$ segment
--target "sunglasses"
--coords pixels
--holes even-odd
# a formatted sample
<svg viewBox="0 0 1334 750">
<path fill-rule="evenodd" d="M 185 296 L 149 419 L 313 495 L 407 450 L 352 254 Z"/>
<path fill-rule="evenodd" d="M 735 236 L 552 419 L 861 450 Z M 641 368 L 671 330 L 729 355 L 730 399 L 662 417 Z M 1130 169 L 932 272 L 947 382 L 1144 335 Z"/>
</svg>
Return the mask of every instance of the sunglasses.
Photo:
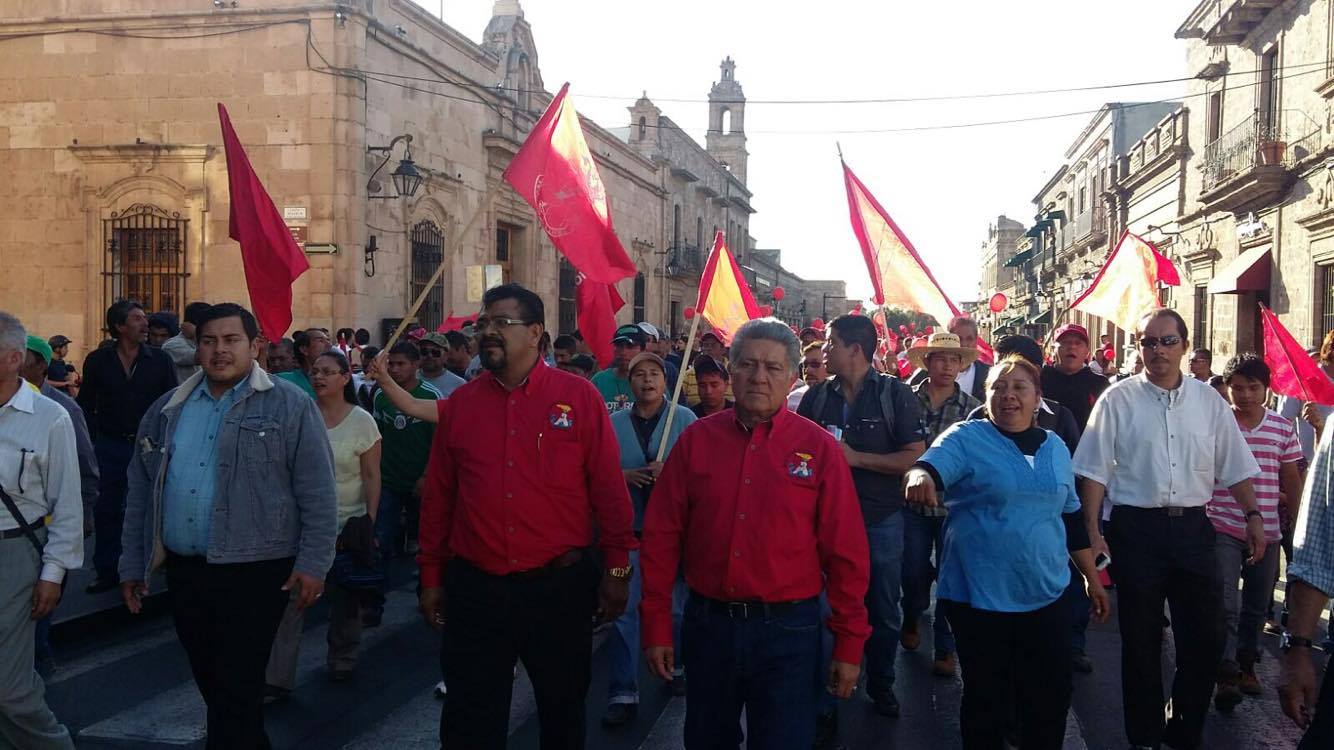
<svg viewBox="0 0 1334 750">
<path fill-rule="evenodd" d="M 1177 345 L 1182 342 L 1182 338 L 1178 336 L 1170 335 L 1161 337 L 1153 337 L 1147 336 L 1141 337 L 1138 343 L 1139 347 L 1145 349 L 1156 349 L 1160 347 L 1169 347 Z"/>
</svg>

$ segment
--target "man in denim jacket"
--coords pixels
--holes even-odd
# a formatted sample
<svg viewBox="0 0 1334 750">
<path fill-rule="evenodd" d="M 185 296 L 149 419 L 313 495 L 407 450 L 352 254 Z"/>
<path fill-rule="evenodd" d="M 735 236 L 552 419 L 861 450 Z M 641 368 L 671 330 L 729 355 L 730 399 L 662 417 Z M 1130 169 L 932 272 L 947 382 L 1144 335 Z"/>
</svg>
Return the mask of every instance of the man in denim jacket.
<svg viewBox="0 0 1334 750">
<path fill-rule="evenodd" d="M 196 326 L 201 371 L 153 403 L 140 424 L 128 476 L 129 490 L 119 569 L 124 600 L 131 612 L 138 613 L 152 571 L 164 567 L 173 605 L 176 629 L 207 707 L 208 748 L 269 748 L 261 712 L 265 667 L 278 624 L 294 586 L 302 608 L 318 599 L 333 558 L 336 538 L 335 491 L 331 452 L 324 425 L 313 401 L 299 388 L 271 377 L 256 364 L 258 327 L 252 314 L 238 305 L 226 303 L 212 306 Z"/>
</svg>

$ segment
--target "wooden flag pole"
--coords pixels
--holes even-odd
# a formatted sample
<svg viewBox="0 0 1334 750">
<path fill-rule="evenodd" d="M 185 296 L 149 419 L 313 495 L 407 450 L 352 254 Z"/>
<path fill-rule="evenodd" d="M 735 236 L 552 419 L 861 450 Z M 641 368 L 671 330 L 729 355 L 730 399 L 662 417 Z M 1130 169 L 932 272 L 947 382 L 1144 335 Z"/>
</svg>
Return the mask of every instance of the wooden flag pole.
<svg viewBox="0 0 1334 750">
<path fill-rule="evenodd" d="M 405 313 L 400 322 L 382 349 L 386 352 L 394 346 L 439 280 L 454 257 L 452 252 L 443 253 L 442 260 L 432 276 L 411 306 Z M 504 184 L 504 180 L 498 180 L 487 189 L 478 207 L 457 237 L 456 246 L 461 247 L 489 206 L 492 200 Z"/>
<path fill-rule="evenodd" d="M 657 462 L 662 462 L 666 453 L 668 440 L 673 419 L 680 396 L 687 369 L 690 362 L 690 353 L 693 347 L 702 315 L 700 310 L 696 308 L 682 360 L 682 369 L 679 374 L 669 406 L 669 410 L 663 428 L 663 438 L 660 444 L 656 458 Z"/>
</svg>

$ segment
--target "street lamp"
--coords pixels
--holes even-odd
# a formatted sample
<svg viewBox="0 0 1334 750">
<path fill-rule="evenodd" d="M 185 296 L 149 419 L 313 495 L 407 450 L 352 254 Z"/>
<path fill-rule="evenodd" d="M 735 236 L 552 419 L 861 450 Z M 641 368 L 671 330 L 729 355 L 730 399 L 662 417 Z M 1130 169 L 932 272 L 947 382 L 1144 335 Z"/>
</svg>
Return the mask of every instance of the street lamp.
<svg viewBox="0 0 1334 750">
<path fill-rule="evenodd" d="M 368 199 L 389 199 L 399 197 L 413 197 L 423 181 L 423 176 L 416 167 L 411 157 L 411 149 L 412 136 L 405 134 L 394 137 L 387 146 L 367 146 L 367 152 L 384 153 L 384 158 L 371 175 L 367 182 Z M 392 149 L 401 141 L 406 144 L 403 158 L 390 176 L 396 191 L 395 195 L 374 195 L 381 189 L 375 178 L 392 157 Z"/>
</svg>

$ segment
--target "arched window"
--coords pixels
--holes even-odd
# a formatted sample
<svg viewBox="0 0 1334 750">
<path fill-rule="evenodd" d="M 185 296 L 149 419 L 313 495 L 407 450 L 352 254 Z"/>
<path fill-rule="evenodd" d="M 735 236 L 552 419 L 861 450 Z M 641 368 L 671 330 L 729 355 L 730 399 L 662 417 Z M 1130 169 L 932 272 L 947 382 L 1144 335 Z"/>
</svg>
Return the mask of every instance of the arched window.
<svg viewBox="0 0 1334 750">
<path fill-rule="evenodd" d="M 641 322 L 645 320 L 646 284 L 645 275 L 641 272 L 636 275 L 634 283 L 633 296 L 633 311 L 634 321 Z"/>
<path fill-rule="evenodd" d="M 103 275 L 105 281 L 104 304 L 109 305 L 117 299 L 133 299 L 140 302 L 149 312 L 164 311 L 181 313 L 183 308 L 188 230 L 188 219 L 183 219 L 178 212 L 170 211 L 145 203 L 137 203 L 121 211 L 112 213 L 104 223 L 105 248 Z"/>
<path fill-rule="evenodd" d="M 646 118 L 641 116 L 638 121 L 638 138 L 641 140 L 645 139 L 647 127 Z"/>
<path fill-rule="evenodd" d="M 727 134 L 731 132 L 731 114 L 730 109 L 724 108 L 721 113 L 720 128 L 720 132 L 723 134 Z"/>
<path fill-rule="evenodd" d="M 702 248 L 705 246 L 705 239 L 703 233 L 703 221 L 702 217 L 697 217 L 696 232 L 696 245 Z"/>
<path fill-rule="evenodd" d="M 413 226 L 411 234 L 411 299 L 416 300 L 439 266 L 443 257 L 443 232 L 432 220 L 424 220 Z M 444 285 L 443 276 L 430 291 L 417 314 L 420 324 L 430 331 L 435 331 L 443 321 Z"/>
<path fill-rule="evenodd" d="M 578 273 L 570 262 L 564 256 L 560 256 L 559 263 L 558 310 L 558 333 L 573 333 L 577 328 L 577 306 L 576 302 L 578 279 Z"/>
</svg>

